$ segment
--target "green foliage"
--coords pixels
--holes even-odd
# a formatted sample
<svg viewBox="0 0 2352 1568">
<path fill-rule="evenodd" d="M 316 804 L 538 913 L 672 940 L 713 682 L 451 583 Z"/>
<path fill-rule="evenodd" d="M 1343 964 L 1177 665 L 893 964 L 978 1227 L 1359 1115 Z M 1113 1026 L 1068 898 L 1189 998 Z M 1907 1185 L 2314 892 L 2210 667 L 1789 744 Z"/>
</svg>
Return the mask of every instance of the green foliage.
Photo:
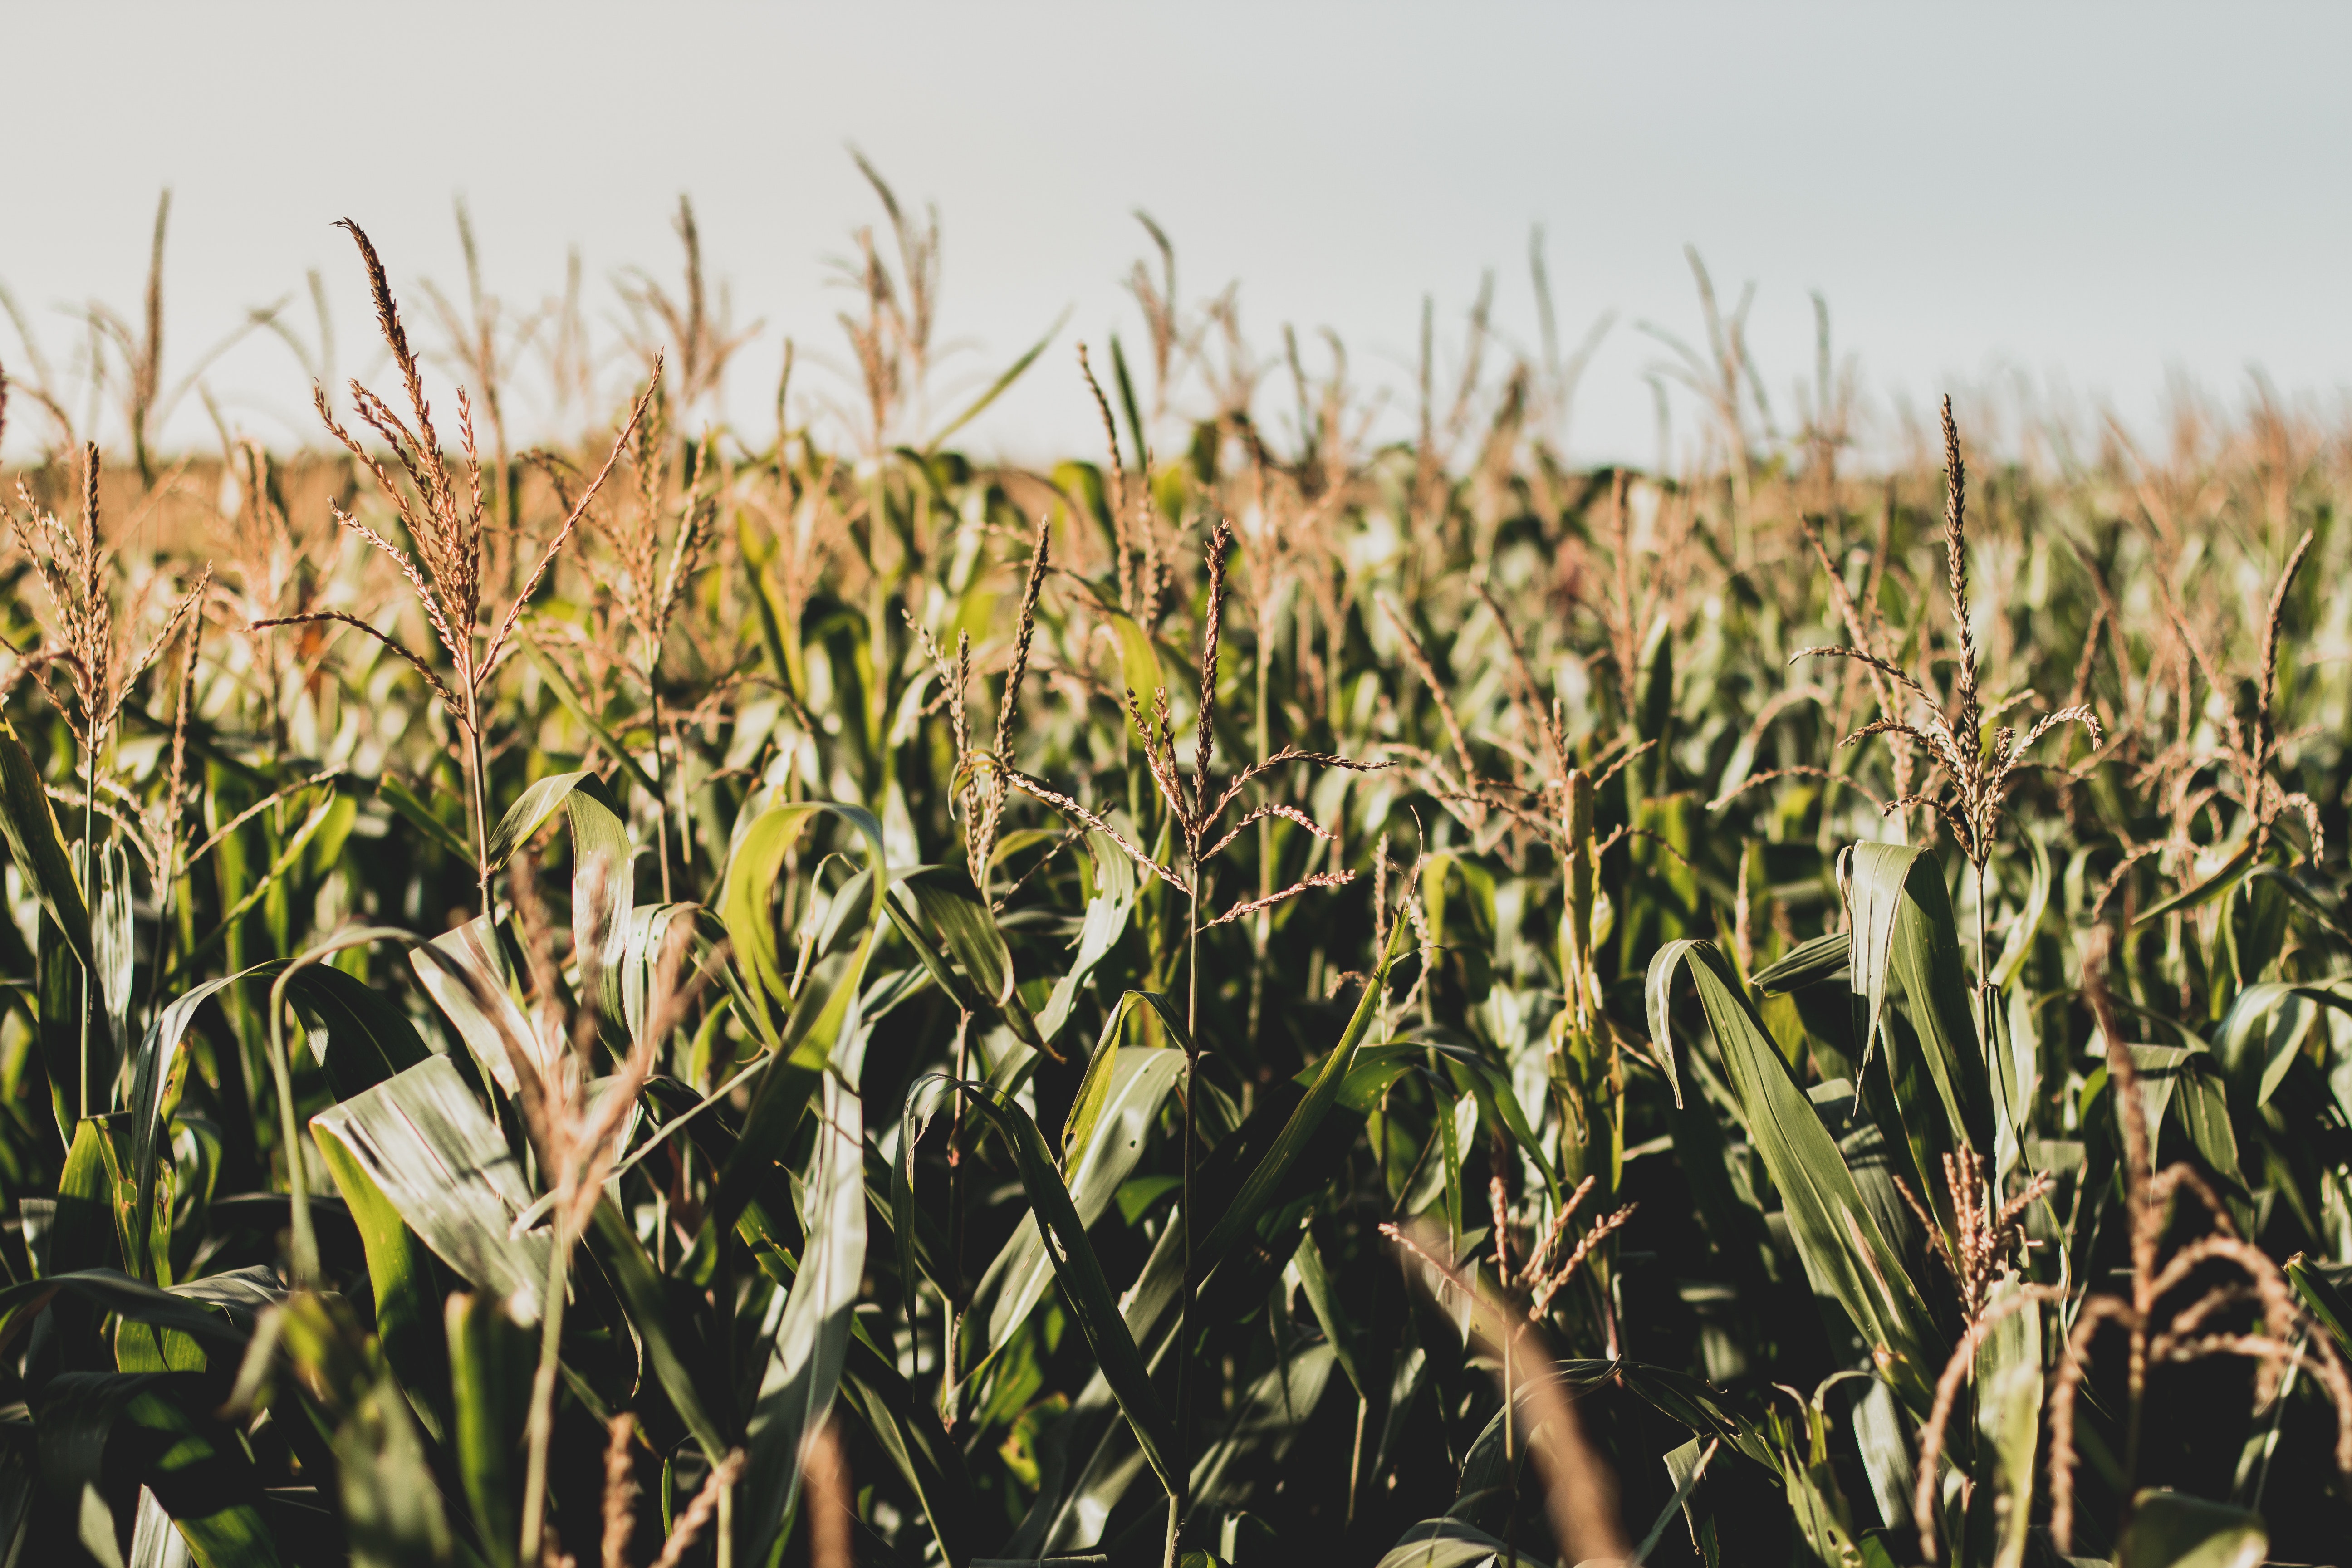
<svg viewBox="0 0 2352 1568">
<path fill-rule="evenodd" d="M 923 429 L 929 237 L 880 183 L 899 258 L 862 270 L 856 437 L 795 424 L 691 438 L 731 344 L 710 328 L 636 389 L 619 447 L 481 458 L 481 626 L 435 630 L 455 577 L 351 463 L 238 451 L 183 482 L 103 471 L 103 515 L 164 519 L 80 584 L 19 572 L 0 776 L 9 900 L 1 930 L 0 1555 L 38 1561 L 451 1564 L 580 1561 L 798 1563 L 845 1540 L 856 1562 L 1674 1562 L 2207 1564 L 2315 1559 L 2352 1530 L 2336 1437 L 2352 1381 L 2352 938 L 2342 865 L 2352 691 L 2340 471 L 2260 420 L 2164 468 L 2119 451 L 2080 471 L 2002 470 L 1948 531 L 1934 473 L 1840 478 L 1833 436 L 1758 437 L 1750 390 L 1729 394 L 1720 472 L 1580 473 L 1556 448 L 1557 367 L 1525 366 L 1388 447 L 1295 355 L 1298 425 L 1286 436 L 1209 369 L 1194 311 L 1097 393 L 1117 451 L 1042 472 L 978 464 L 944 443 L 1043 356 L 1041 343 Z M 85 612 L 95 591 L 134 637 L 114 725 L 84 724 Z M 131 582 L 194 577 L 220 546 L 201 615 L 170 619 Z M 425 556 L 425 597 L 330 510 Z M 62 458 L 24 472 L 30 506 L 82 504 Z M 507 649 L 449 702 L 442 650 Z M 417 521 L 468 510 L 383 474 Z"/>
</svg>

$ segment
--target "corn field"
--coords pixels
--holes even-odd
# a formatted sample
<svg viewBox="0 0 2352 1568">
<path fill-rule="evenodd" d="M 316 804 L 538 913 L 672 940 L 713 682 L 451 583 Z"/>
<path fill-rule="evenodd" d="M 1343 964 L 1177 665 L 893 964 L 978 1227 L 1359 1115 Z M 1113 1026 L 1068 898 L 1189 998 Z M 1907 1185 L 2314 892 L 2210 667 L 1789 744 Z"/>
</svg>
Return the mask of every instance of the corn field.
<svg viewBox="0 0 2352 1568">
<path fill-rule="evenodd" d="M 786 345 L 771 428 L 720 418 L 721 387 L 777 359 L 713 307 L 688 208 L 683 283 L 635 275 L 622 336 L 597 349 L 578 305 L 526 321 L 483 295 L 408 294 L 360 226 L 328 292 L 371 307 L 383 348 L 361 379 L 318 386 L 313 443 L 165 450 L 160 280 L 140 318 L 91 314 L 108 450 L 19 322 L 4 415 L 40 455 L 9 473 L 0 805 L 8 919 L 0 920 L 0 1554 L 14 1564 L 2236 1564 L 2339 1562 L 2352 1533 L 2352 434 L 2270 396 L 2182 416 L 2159 449 L 2122 429 L 1997 460 L 1949 404 L 1912 458 L 1865 464 L 1852 381 L 1823 350 L 1789 431 L 1701 269 L 1699 341 L 1662 350 L 1706 416 L 1701 457 L 1668 473 L 1571 467 L 1561 450 L 1580 354 L 1507 348 L 1480 311 L 1459 337 L 1423 318 L 1415 432 L 1387 440 L 1338 353 L 1254 355 L 1229 296 L 1187 300 L 1154 227 L 1128 341 L 1044 342 L 951 399 L 937 376 L 938 230 L 872 175 L 883 222 L 859 237 L 828 374 Z M 1100 445 L 1047 469 L 978 463 L 955 440 L 1015 377 L 1056 378 Z M 509 436 L 522 359 L 543 361 L 574 435 L 541 447 Z"/>
</svg>

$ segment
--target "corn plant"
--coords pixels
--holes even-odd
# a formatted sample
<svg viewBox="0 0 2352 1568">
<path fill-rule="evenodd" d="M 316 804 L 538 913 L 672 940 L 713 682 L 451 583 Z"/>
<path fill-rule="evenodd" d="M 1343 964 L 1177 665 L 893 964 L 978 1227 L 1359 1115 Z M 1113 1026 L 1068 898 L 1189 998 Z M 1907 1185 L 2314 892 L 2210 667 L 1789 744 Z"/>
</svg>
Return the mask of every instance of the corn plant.
<svg viewBox="0 0 2352 1568">
<path fill-rule="evenodd" d="M 1516 361 L 1483 302 L 1450 344 L 1426 311 L 1410 434 L 1391 443 L 1337 343 L 1253 352 L 1235 295 L 1183 296 L 1167 230 L 1131 278 L 1141 336 L 1086 343 L 1058 394 L 1103 426 L 1099 452 L 1034 469 L 950 445 L 1017 377 L 1055 375 L 1044 340 L 949 399 L 939 225 L 863 162 L 882 220 L 854 243 L 839 359 L 785 342 L 772 432 L 729 426 L 727 384 L 767 351 L 735 324 L 682 201 L 683 285 L 624 277 L 620 335 L 598 342 L 577 276 L 539 318 L 453 290 L 414 337 L 384 257 L 349 226 L 398 392 L 317 393 L 317 448 L 167 452 L 160 246 L 112 458 L 28 336 L 25 387 L 54 443 L 8 476 L 0 876 L 0 1537 L 17 1563 L 549 1564 L 1507 1563 L 2168 1563 L 2326 1560 L 2352 1523 L 2352 933 L 2341 860 L 2352 705 L 2344 443 L 2264 392 L 2152 457 L 2117 427 L 2064 469 L 1964 449 L 1971 400 L 1944 405 L 1941 456 L 1871 469 L 1847 443 L 1866 414 L 1824 346 L 1789 436 L 1702 266 L 1699 327 L 1661 374 L 1703 398 L 1703 455 L 1685 468 L 1581 468 L 1557 445 L 1581 354 Z M 535 362 L 583 426 L 525 446 Z"/>
</svg>

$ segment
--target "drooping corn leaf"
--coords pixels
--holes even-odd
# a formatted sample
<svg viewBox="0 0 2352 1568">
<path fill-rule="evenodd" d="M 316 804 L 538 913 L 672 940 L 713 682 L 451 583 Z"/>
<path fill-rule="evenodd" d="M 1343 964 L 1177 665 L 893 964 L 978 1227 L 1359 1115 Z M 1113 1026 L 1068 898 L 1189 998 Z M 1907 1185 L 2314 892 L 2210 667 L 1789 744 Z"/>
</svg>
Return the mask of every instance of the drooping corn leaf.
<svg viewBox="0 0 2352 1568">
<path fill-rule="evenodd" d="M 707 1283 L 716 1265 L 717 1242 L 732 1229 L 817 1085 L 819 1073 L 839 1049 L 863 1050 L 855 1016 L 866 968 L 883 929 L 887 883 L 880 823 L 861 808 L 822 802 L 770 805 L 745 831 L 731 858 L 719 902 L 736 961 L 745 971 L 757 1026 L 772 1045 L 768 1063 L 759 1076 L 735 1150 L 720 1175 L 687 1272 L 698 1283 Z M 807 825 L 820 815 L 831 815 L 854 828 L 864 845 L 869 879 L 863 934 L 853 952 L 826 983 L 812 976 L 796 997 L 779 961 L 772 910 L 785 854 Z M 766 1020 L 769 1007 L 783 1013 L 781 1027 Z M 854 1078 L 855 1066 L 841 1068 Z"/>
<path fill-rule="evenodd" d="M 982 1526 L 963 1453 L 943 1428 L 938 1415 L 881 1353 L 859 1332 L 850 1340 L 842 1379 L 842 1404 L 860 1415 L 868 1432 L 915 1493 L 949 1563 L 969 1561 Z"/>
<path fill-rule="evenodd" d="M 954 961 L 967 984 L 959 986 L 941 975 L 943 988 L 978 1005 L 977 1011 L 1000 1016 L 1028 1048 L 1044 1051 L 1049 1047 L 1018 993 L 1009 949 L 990 907 L 973 888 L 967 875 L 946 868 L 934 867 L 914 869 L 899 880 Z M 908 922 L 892 908 L 893 922 L 905 933 Z M 917 943 L 919 953 L 930 958 L 929 945 Z"/>
<path fill-rule="evenodd" d="M 940 934 L 947 947 L 984 1000 L 1001 1006 L 1013 994 L 1014 982 L 1010 951 L 992 912 L 967 876 L 949 868 L 933 867 L 912 871 L 900 882 L 913 897 L 924 918 Z"/>
<path fill-rule="evenodd" d="M 1664 1005 L 1675 974 L 1687 972 L 1696 984 L 1741 1120 L 1785 1206 L 1790 1233 L 1816 1293 L 1836 1299 L 1868 1343 L 1887 1352 L 1889 1379 L 1921 1420 L 1932 1404 L 1932 1386 L 1948 1351 L 1906 1268 L 1902 1253 L 1886 1241 L 1833 1142 L 1717 949 L 1710 942 L 1685 940 L 1667 944 L 1652 961 L 1647 988 L 1653 1001 L 1653 1036 L 1664 1047 L 1667 1026 Z"/>
<path fill-rule="evenodd" d="M 1043 1137 L 1026 1112 L 1002 1091 L 983 1083 L 932 1078 L 916 1086 L 919 1095 L 958 1091 L 997 1131 L 1011 1152 L 1032 1208 L 1051 1244 L 1047 1255 L 1101 1372 L 1151 1467 L 1173 1492 L 1173 1428 L 1155 1390 L 1136 1342 L 1119 1310 L 1067 1187 L 1062 1182 Z"/>
<path fill-rule="evenodd" d="M 589 1233 L 598 1255 L 610 1268 L 634 1328 L 640 1336 L 666 1394 L 711 1464 L 725 1457 L 729 1445 L 707 1403 L 701 1378 L 686 1358 L 693 1344 L 673 1321 L 661 1277 L 608 1196 L 600 1200 L 593 1211 Z"/>
<path fill-rule="evenodd" d="M 1838 931 L 1802 942 L 1775 962 L 1755 972 L 1751 983 L 1768 994 L 1785 993 L 1813 984 L 1846 980 L 1853 937 L 1849 931 Z"/>
<path fill-rule="evenodd" d="M 2136 928 L 2169 914 L 2191 910 L 2231 893 L 2241 884 L 2256 851 L 2252 837 L 2247 837 L 2214 870 L 2194 885 L 2156 903 L 2138 913 L 2132 922 Z"/>
<path fill-rule="evenodd" d="M 205 1563 L 268 1565 L 279 1561 L 260 1510 L 260 1483 L 236 1434 L 210 1414 L 219 1396 L 194 1374 L 173 1373 L 64 1373 L 50 1379 L 40 1390 L 35 1421 L 44 1481 L 54 1494 L 70 1498 L 103 1490 L 109 1479 L 122 1476 L 149 1489 Z M 135 1509 L 135 1493 L 123 1500 Z"/>
<path fill-rule="evenodd" d="M 1401 920 L 1393 924 L 1389 942 L 1339 1039 L 1316 1069 L 1314 1079 L 1271 1147 L 1242 1184 L 1232 1202 L 1196 1245 L 1192 1271 L 1205 1281 L 1237 1241 L 1253 1231 L 1340 1095 L 1357 1055 L 1375 1019 L 1391 969 L 1406 946 L 1410 923 Z"/>
<path fill-rule="evenodd" d="M 792 1284 L 761 1332 L 769 1351 L 745 1440 L 747 1457 L 737 1529 L 753 1561 L 764 1561 L 788 1530 L 796 1511 L 809 1445 L 822 1427 L 839 1385 L 866 1257 L 862 1107 L 855 1089 L 837 1072 L 826 1071 L 816 1096 L 817 1133 L 805 1180 L 808 1239 Z"/>
<path fill-rule="evenodd" d="M 1195 1503 L 1236 1505 L 1274 1496 L 1296 1443 L 1322 1398 L 1338 1358 L 1328 1343 L 1311 1346 L 1288 1355 L 1241 1393 L 1214 1441 L 1195 1459 L 1192 1472 L 1192 1494 Z"/>
<path fill-rule="evenodd" d="M 132 1233 L 143 1236 L 150 1232 L 154 1213 L 160 1127 L 169 1055 L 180 1045 L 202 1003 L 244 977 L 233 975 L 200 985 L 178 997 L 158 1012 L 134 1054 L 130 1102 L 130 1141 L 137 1204 Z"/>
<path fill-rule="evenodd" d="M 2263 1519 L 2253 1512 L 2178 1491 L 2144 1489 L 2135 1498 L 2131 1521 L 2118 1544 L 2115 1568 L 2256 1568 L 2267 1555 L 2268 1537 Z"/>
<path fill-rule="evenodd" d="M 1889 977 L 1900 985 L 1935 1088 L 1948 1115 L 1953 1138 L 1982 1152 L 1993 1148 L 1992 1099 L 1984 1046 L 1979 1037 L 1961 959 L 1958 929 L 1937 857 L 1919 847 L 1864 843 L 1852 847 L 1849 880 L 1853 919 L 1853 979 L 1865 1056 L 1884 1017 Z"/>
<path fill-rule="evenodd" d="M 1425 1521 L 1410 1528 L 1379 1561 L 1374 1568 L 1472 1568 L 1475 1565 L 1496 1563 L 1513 1555 L 1526 1568 L 1550 1568 L 1544 1560 L 1523 1548 L 1516 1548 L 1463 1521 L 1446 1518 Z"/>
<path fill-rule="evenodd" d="M 519 1047 L 527 1060 L 541 1061 L 538 1036 L 509 987 L 505 960 L 488 916 L 479 916 L 408 952 L 410 962 L 423 986 L 480 1066 L 510 1097 L 520 1089 L 509 1047 Z"/>
<path fill-rule="evenodd" d="M 495 1568 L 513 1568 L 520 1521 L 517 1502 L 520 1489 L 513 1436 L 524 1427 L 537 1351 L 536 1337 L 513 1320 L 501 1301 L 488 1294 L 455 1292 L 446 1300 L 445 1321 L 453 1417 L 451 1445 L 463 1491 L 472 1513 L 476 1535 Z"/>
<path fill-rule="evenodd" d="M 287 984 L 287 995 L 303 1026 L 312 1052 L 338 1099 L 349 1099 L 417 1064 L 433 1053 L 405 1014 L 381 993 L 358 977 L 323 963 L 310 963 L 295 970 Z"/>
<path fill-rule="evenodd" d="M 37 769 L 14 728 L 0 717 L 0 829 L 18 870 L 77 959 L 87 968 L 96 969 L 89 911 L 51 803 Z"/>
<path fill-rule="evenodd" d="M 488 864 L 493 871 L 502 868 L 512 856 L 563 804 L 575 788 L 596 776 L 593 770 L 583 770 L 547 776 L 528 786 L 490 831 L 488 850 Z"/>
<path fill-rule="evenodd" d="M 311 1121 L 314 1137 L 337 1141 L 354 1165 L 436 1255 L 469 1282 L 512 1300 L 519 1314 L 535 1321 L 541 1310 L 551 1239 L 544 1230 L 512 1236 L 509 1227 L 532 1201 L 520 1168 L 502 1136 L 448 1058 L 434 1056 L 360 1095 L 328 1109 Z M 343 1194 L 355 1212 L 369 1199 L 363 1191 Z"/>
<path fill-rule="evenodd" d="M 437 1402 L 445 1352 L 433 1329 L 443 1308 L 425 1245 L 345 1140 L 322 1118 L 312 1121 L 313 1142 L 360 1234 L 375 1305 L 377 1335 L 384 1358 L 400 1377 L 436 1436 L 448 1433 L 447 1408 Z"/>
<path fill-rule="evenodd" d="M 1127 930 L 1136 904 L 1139 880 L 1133 861 L 1101 832 L 1089 830 L 1087 840 L 1095 890 L 1087 902 L 1075 952 L 1066 972 L 1056 981 L 1037 1017 L 1038 1029 L 1047 1041 L 1056 1039 L 1066 1024 L 1085 983 Z"/>
<path fill-rule="evenodd" d="M 1133 1171 L 1148 1136 L 1184 1064 L 1181 1051 L 1130 1047 L 1117 1048 L 1103 1100 L 1087 1129 L 1068 1150 L 1062 1166 L 1079 1225 L 1090 1227 L 1107 1212 L 1117 1191 Z M 970 1347 L 974 1364 L 1004 1346 L 1048 1290 L 1055 1274 L 1035 1210 L 1026 1214 L 982 1277 L 971 1303 L 971 1326 L 980 1328 Z"/>
</svg>

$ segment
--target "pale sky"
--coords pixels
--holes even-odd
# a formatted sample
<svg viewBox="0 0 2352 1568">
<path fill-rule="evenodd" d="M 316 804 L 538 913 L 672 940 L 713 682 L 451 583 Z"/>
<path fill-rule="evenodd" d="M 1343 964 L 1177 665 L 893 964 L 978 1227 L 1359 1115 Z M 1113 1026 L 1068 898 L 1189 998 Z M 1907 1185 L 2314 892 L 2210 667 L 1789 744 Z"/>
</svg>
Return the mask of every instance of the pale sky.
<svg viewBox="0 0 2352 1568">
<path fill-rule="evenodd" d="M 1094 450 L 1097 426 L 1071 359 L 1076 336 L 1142 338 L 1119 281 L 1147 244 L 1130 209 L 1148 208 L 1177 243 L 1180 290 L 1193 301 L 1238 279 L 1244 323 L 1266 355 L 1295 323 L 1318 368 L 1322 328 L 1347 341 L 1356 378 L 1403 414 L 1424 293 L 1450 345 L 1488 267 L 1506 339 L 1533 343 L 1528 232 L 1545 226 L 1564 337 L 1618 312 L 1580 395 L 1571 447 L 1580 458 L 1655 456 L 1651 321 L 1695 341 L 1702 331 L 1683 246 L 1700 249 L 1727 302 L 1753 281 L 1752 343 L 1782 423 L 1812 362 L 1811 291 L 1819 289 L 1877 407 L 2022 374 L 2042 397 L 2152 425 L 2171 372 L 2235 403 L 2253 365 L 2333 416 L 2352 380 L 2350 8 L 2314 5 L 551 5 L 483 2 L 465 6 L 88 5 L 12 8 L 0 25 L 8 151 L 0 160 L 0 272 L 62 379 L 86 341 L 74 314 L 93 299 L 135 314 L 157 189 L 172 187 L 164 380 L 175 384 L 247 308 L 294 292 L 290 319 L 310 332 L 304 274 L 320 268 L 336 313 L 341 374 L 371 370 L 363 282 L 337 216 L 368 227 L 427 342 L 422 279 L 463 292 L 451 198 L 470 201 L 491 290 L 523 310 L 562 288 L 567 248 L 581 248 L 593 323 L 610 344 L 623 267 L 674 274 L 676 196 L 693 195 L 713 272 L 730 280 L 737 320 L 766 324 L 735 363 L 732 408 L 762 433 L 785 333 L 801 344 L 803 390 L 846 392 L 829 262 L 877 212 L 845 149 L 862 147 L 909 201 L 936 203 L 944 235 L 945 404 L 1071 310 L 1062 339 L 965 444 L 1020 458 Z M 275 444 L 315 438 L 306 374 L 282 343 L 256 338 L 206 372 L 227 417 Z M 172 419 L 171 441 L 211 443 L 211 424 L 192 396 Z M 15 328 L 0 321 L 0 363 L 26 370 Z M 44 434 L 19 399 L 12 451 Z M 1289 395 L 1278 382 L 1259 412 L 1278 426 Z"/>
</svg>

